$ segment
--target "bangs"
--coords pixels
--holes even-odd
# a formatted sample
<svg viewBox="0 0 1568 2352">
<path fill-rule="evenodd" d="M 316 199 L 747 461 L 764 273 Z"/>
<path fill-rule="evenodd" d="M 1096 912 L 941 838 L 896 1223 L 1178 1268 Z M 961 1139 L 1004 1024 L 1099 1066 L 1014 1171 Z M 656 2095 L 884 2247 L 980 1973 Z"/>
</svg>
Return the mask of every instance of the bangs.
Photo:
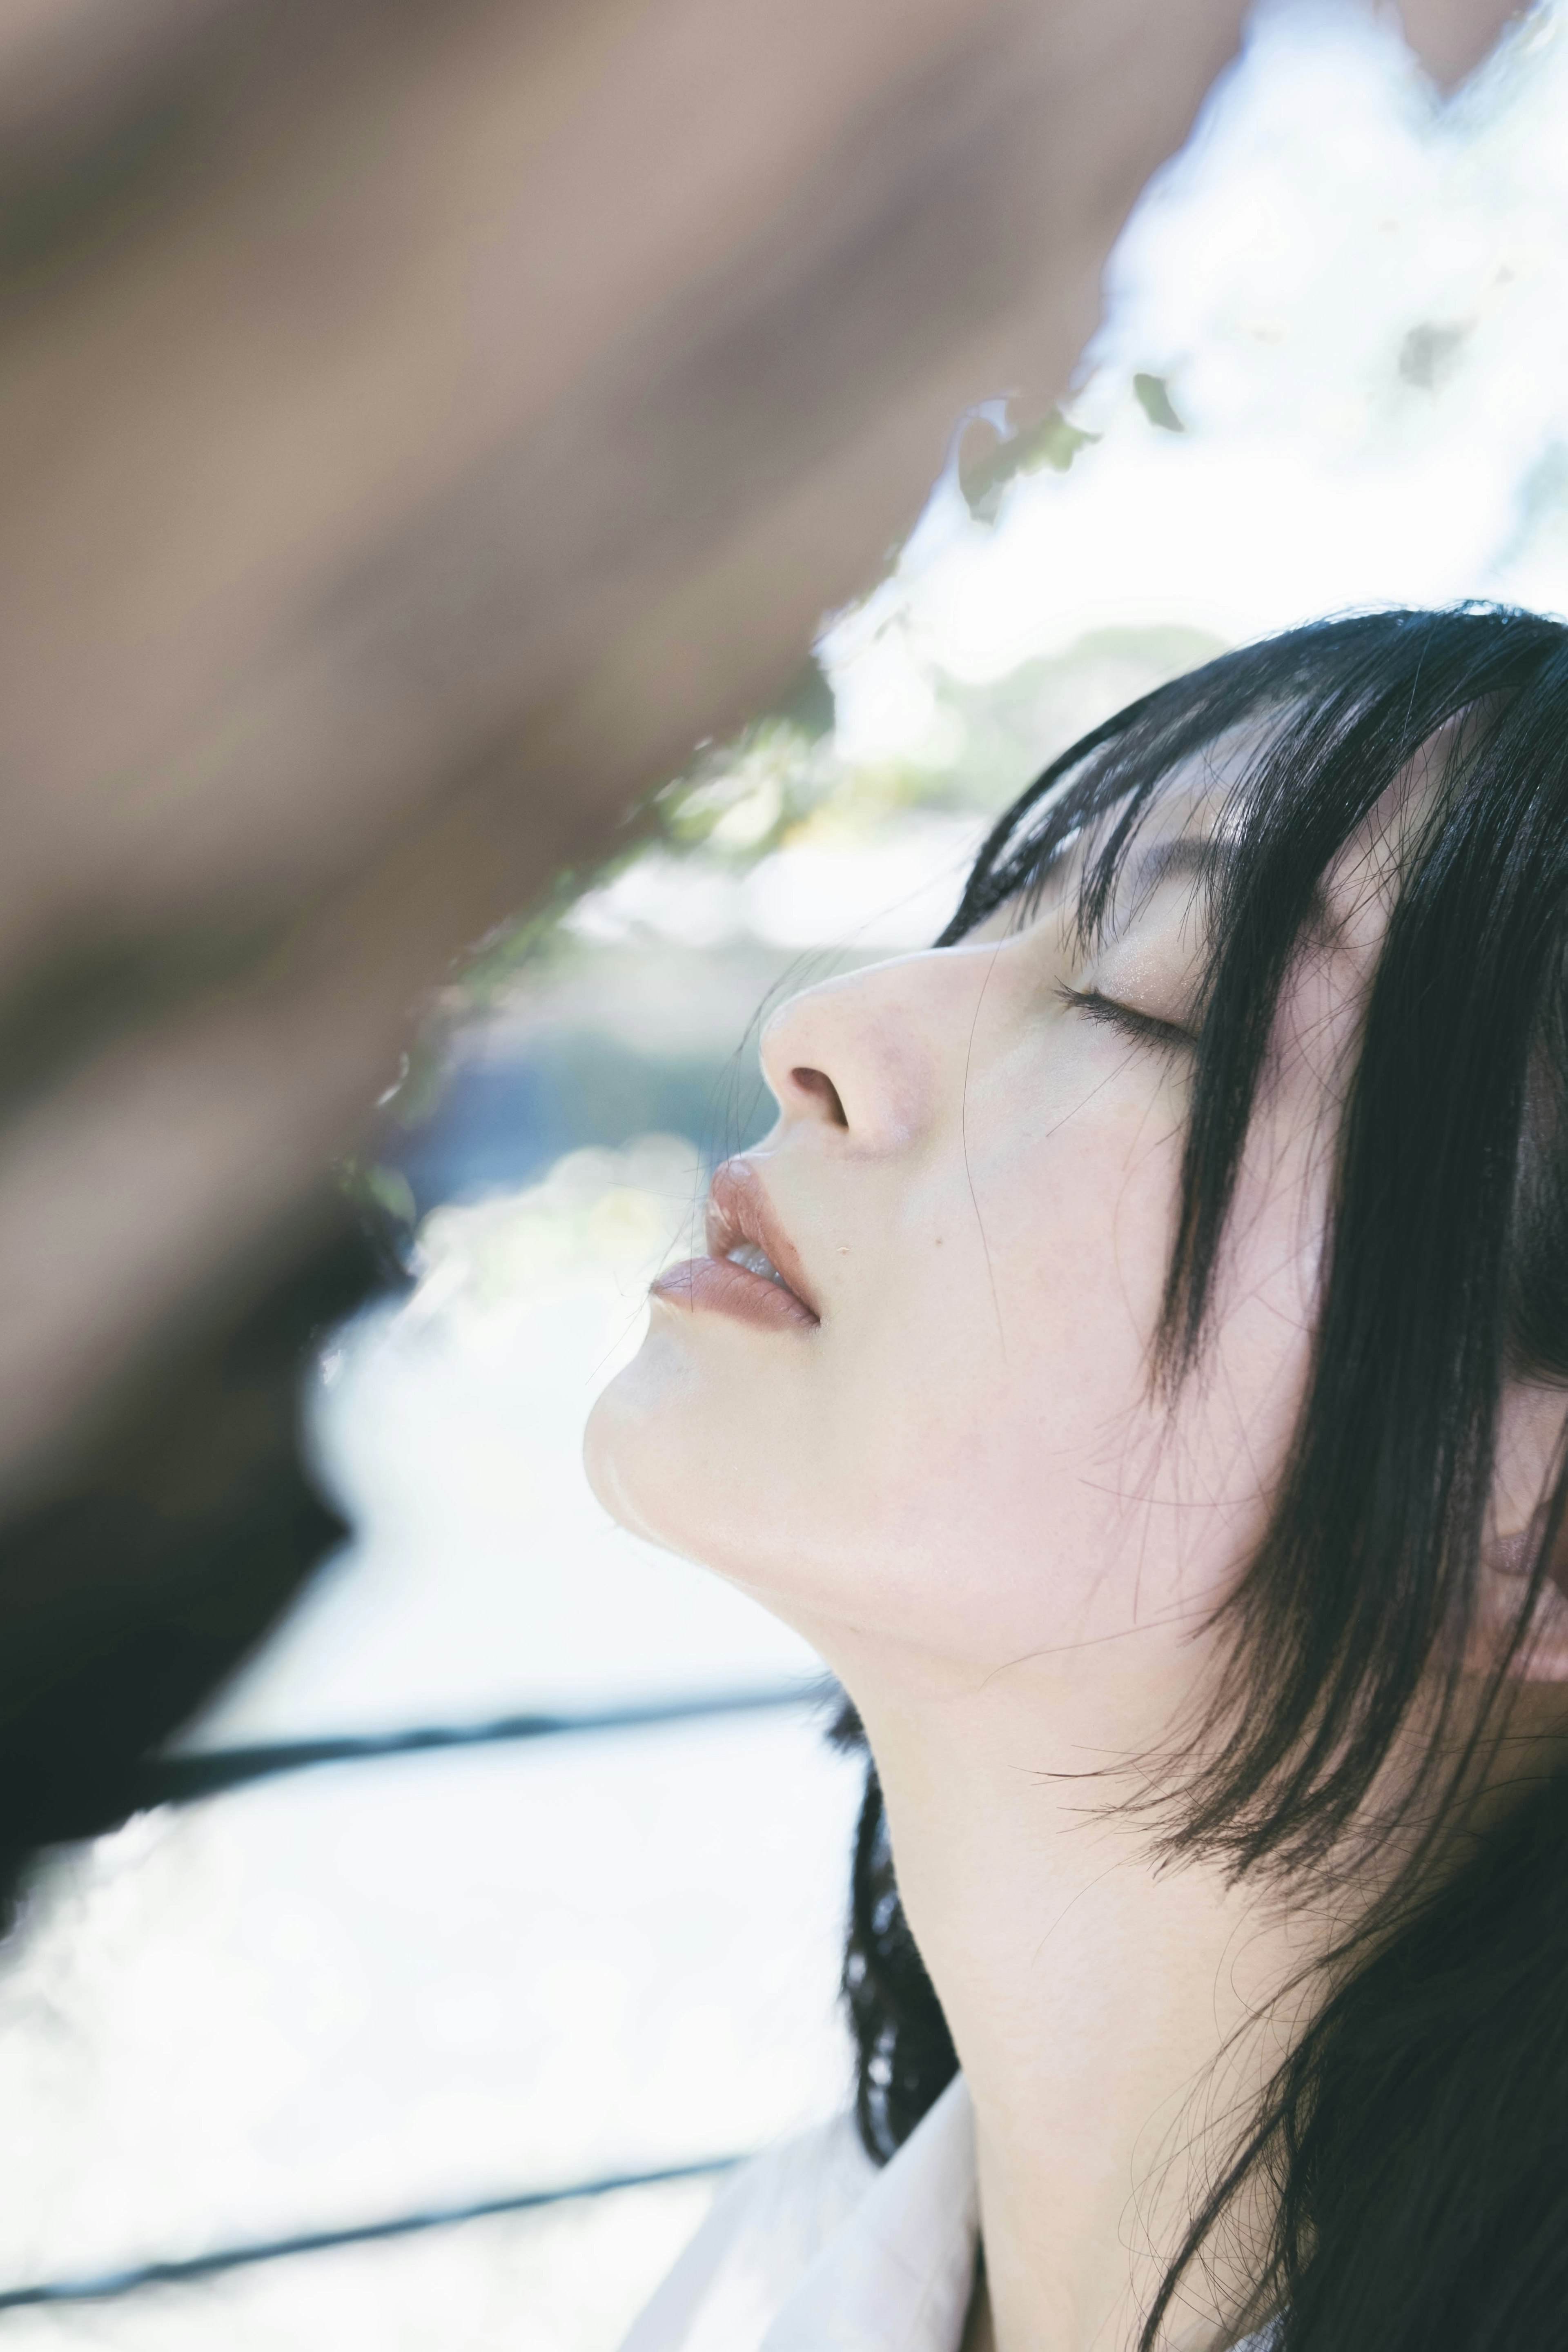
<svg viewBox="0 0 1568 2352">
<path fill-rule="evenodd" d="M 1400 612 L 1319 624 L 1223 656 L 1133 703 L 1069 748 L 1006 811 L 980 850 L 955 914 L 936 944 L 953 944 L 1009 903 L 1027 920 L 1068 861 L 1080 856 L 1073 919 L 1081 946 L 1099 944 L 1139 835 L 1173 786 L 1199 790 L 1211 806 L 1205 829 L 1226 847 L 1210 867 L 1202 1017 L 1177 1225 L 1162 1318 L 1159 1362 L 1173 1381 L 1194 1364 L 1237 1173 L 1284 983 L 1323 909 L 1325 879 L 1342 851 L 1406 770 L 1446 728 L 1455 731 L 1436 782 L 1433 814 L 1403 857 L 1399 898 L 1423 900 L 1466 836 L 1490 832 L 1493 856 L 1519 824 L 1517 762 L 1508 757 L 1510 704 L 1544 660 L 1561 662 L 1568 636 L 1558 624 L 1526 614 L 1468 605 L 1452 614 Z M 1402 1030 L 1413 982 L 1405 966 L 1411 924 L 1394 917 L 1372 987 L 1365 1038 L 1372 1043 L 1378 1003 Z M 1486 919 L 1473 836 L 1463 855 L 1475 887 L 1448 917 L 1456 941 Z"/>
</svg>

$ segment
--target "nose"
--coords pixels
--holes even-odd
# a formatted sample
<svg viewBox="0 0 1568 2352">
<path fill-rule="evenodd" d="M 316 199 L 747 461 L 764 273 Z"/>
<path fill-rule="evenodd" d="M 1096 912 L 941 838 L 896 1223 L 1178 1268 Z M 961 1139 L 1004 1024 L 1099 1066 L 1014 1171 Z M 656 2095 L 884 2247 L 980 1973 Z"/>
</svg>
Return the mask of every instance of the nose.
<svg viewBox="0 0 1568 2352">
<path fill-rule="evenodd" d="M 779 1008 L 765 1025 L 759 1045 L 763 1073 L 785 1120 L 819 1124 L 870 1149 L 900 1144 L 940 1114 L 943 1072 L 951 1061 L 954 1035 L 969 1028 L 981 977 L 972 968 L 974 952 L 950 949 L 900 958 L 805 991 Z"/>
</svg>

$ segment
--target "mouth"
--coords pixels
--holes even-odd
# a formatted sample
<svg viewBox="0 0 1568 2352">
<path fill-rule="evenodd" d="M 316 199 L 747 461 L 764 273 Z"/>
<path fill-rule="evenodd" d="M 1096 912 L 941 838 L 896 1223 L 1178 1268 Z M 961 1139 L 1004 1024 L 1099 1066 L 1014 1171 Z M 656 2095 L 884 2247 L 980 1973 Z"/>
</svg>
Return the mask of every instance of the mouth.
<svg viewBox="0 0 1568 2352">
<path fill-rule="evenodd" d="M 712 1179 L 706 1215 L 707 1255 L 668 1269 L 652 1284 L 651 1297 L 692 1311 L 717 1311 L 763 1328 L 817 1328 L 821 1319 L 807 1293 L 797 1253 L 776 1218 L 754 1166 L 742 1158 L 722 1163 Z"/>
</svg>

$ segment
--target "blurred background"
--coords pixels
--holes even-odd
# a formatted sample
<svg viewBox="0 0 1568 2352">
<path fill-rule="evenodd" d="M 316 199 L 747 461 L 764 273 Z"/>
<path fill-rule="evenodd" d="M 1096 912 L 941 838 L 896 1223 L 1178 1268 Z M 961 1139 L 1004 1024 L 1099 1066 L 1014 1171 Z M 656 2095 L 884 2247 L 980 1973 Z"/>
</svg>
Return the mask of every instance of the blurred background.
<svg viewBox="0 0 1568 2352">
<path fill-rule="evenodd" d="M 826 1746 L 819 1667 L 800 1643 L 717 1583 L 612 1528 L 585 1492 L 577 1446 L 595 1390 L 637 1344 L 647 1276 L 682 1247 L 712 1162 L 768 1124 L 753 1063 L 755 1025 L 780 992 L 933 937 L 987 823 L 1047 759 L 1121 704 L 1224 647 L 1302 618 L 1372 604 L 1485 597 L 1568 612 L 1568 31 L 1559 5 L 1531 13 L 1458 95 L 1441 102 L 1390 16 L 1320 0 L 1262 6 L 1185 148 L 1144 193 L 1110 259 L 1104 320 L 1060 405 L 1024 430 L 1001 402 L 965 419 L 921 519 L 874 593 L 833 617 L 779 706 L 665 785 L 649 824 L 588 887 L 489 938 L 435 1002 L 360 1177 L 404 1237 L 413 1284 L 334 1335 L 308 1400 L 311 1449 L 356 1532 L 267 1648 L 185 1738 L 191 1757 L 550 1717 L 667 1717 L 314 1765 L 154 1809 L 42 1870 L 0 1978 L 0 2290 L 78 2280 L 556 2189 L 595 2193 L 87 2300 L 0 2302 L 0 2352 L 101 2343 L 133 2352 L 608 2352 L 713 2195 L 717 2171 L 625 2189 L 605 2181 L 731 2159 L 841 2106 L 850 2077 L 835 1989 L 858 1769 Z"/>
</svg>

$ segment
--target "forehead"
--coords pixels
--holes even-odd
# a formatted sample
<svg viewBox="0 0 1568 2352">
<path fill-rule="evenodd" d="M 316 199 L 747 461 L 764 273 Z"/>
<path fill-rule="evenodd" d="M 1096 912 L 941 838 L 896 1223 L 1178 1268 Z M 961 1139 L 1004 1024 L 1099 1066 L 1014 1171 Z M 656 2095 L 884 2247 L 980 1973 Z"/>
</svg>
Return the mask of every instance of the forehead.
<svg viewBox="0 0 1568 2352">
<path fill-rule="evenodd" d="M 1430 813 L 1450 747 L 1447 729 L 1424 745 L 1321 866 L 1314 866 L 1291 802 L 1264 788 L 1268 753 L 1279 731 L 1279 721 L 1235 730 L 1072 822 L 1070 779 L 1057 802 L 1034 817 L 1039 858 L 970 938 L 1005 936 L 1047 915 L 1074 923 L 1087 946 L 1156 918 L 1165 925 L 1179 906 L 1184 931 L 1199 922 L 1216 946 L 1220 917 L 1227 929 L 1238 920 L 1258 941 L 1278 916 L 1279 871 L 1288 866 L 1296 885 L 1294 934 L 1302 953 L 1353 949 L 1359 962 L 1374 956 L 1401 886 L 1412 845 Z"/>
<path fill-rule="evenodd" d="M 1012 889 L 972 936 L 1017 931 L 1047 913 L 1072 915 L 1088 936 L 1122 930 L 1158 896 L 1167 908 L 1173 890 L 1188 899 L 1208 900 L 1234 862 L 1240 837 L 1237 790 L 1243 774 L 1242 753 L 1235 751 L 1227 761 L 1199 755 L 1173 767 L 1141 793 L 1130 792 L 1074 821 L 1061 803 L 1038 813 L 1034 825 L 1038 856 L 1022 860 L 1023 872 Z"/>
</svg>

